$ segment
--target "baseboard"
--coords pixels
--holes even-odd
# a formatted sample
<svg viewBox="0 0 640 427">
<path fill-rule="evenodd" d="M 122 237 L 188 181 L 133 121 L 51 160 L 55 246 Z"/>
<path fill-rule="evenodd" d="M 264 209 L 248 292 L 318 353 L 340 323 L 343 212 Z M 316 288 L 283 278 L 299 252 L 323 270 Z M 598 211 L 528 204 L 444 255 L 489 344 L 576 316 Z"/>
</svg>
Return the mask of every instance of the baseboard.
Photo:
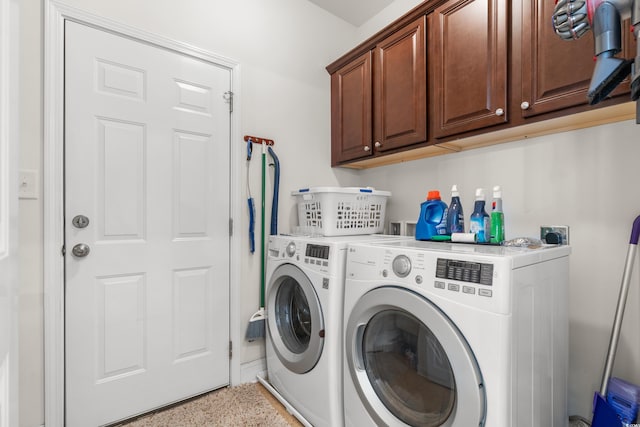
<svg viewBox="0 0 640 427">
<path fill-rule="evenodd" d="M 247 383 L 253 383 L 258 381 L 256 376 L 266 377 L 267 373 L 266 358 L 262 358 L 241 364 L 240 369 L 240 381 L 236 384 L 231 385 L 237 385 Z"/>
</svg>

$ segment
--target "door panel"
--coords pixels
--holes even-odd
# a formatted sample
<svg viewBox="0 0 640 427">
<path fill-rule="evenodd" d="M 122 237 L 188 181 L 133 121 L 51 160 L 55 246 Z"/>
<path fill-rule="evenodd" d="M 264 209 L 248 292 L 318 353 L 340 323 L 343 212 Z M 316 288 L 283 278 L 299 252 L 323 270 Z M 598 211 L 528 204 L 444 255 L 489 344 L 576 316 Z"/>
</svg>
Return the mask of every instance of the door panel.
<svg viewBox="0 0 640 427">
<path fill-rule="evenodd" d="M 565 41 L 556 35 L 550 22 L 556 3 L 543 0 L 522 1 L 522 67 L 521 102 L 526 102 L 522 109 L 522 117 L 528 117 L 587 104 L 587 94 L 594 66 L 594 44 L 593 31 L 589 31 L 577 40 Z M 623 31 L 623 52 L 616 56 L 632 58 L 634 54 L 634 41 L 629 31 Z M 627 78 L 610 96 L 629 93 L 629 78 Z M 629 28 L 628 21 L 624 21 L 622 28 Z"/>
<path fill-rule="evenodd" d="M 230 89 L 230 70 L 195 58 L 67 21 L 65 35 L 65 218 L 66 274 L 65 307 L 66 420 L 68 426 L 100 425 L 113 422 L 229 384 L 229 378 L 229 141 L 229 109 L 222 95 Z M 84 257 L 73 256 L 73 247 L 79 244 L 87 244 L 91 251 Z M 90 221 L 85 228 L 77 228 L 72 222 L 75 215 L 85 215 Z"/>
<path fill-rule="evenodd" d="M 426 85 L 425 50 L 425 16 L 382 41 L 375 49 L 376 70 L 374 78 L 375 84 L 374 97 L 374 140 L 380 144 L 374 144 L 377 151 L 384 151 L 426 141 L 427 137 Z"/>
<path fill-rule="evenodd" d="M 369 156 L 373 153 L 372 146 L 372 53 L 368 52 L 334 73 L 331 77 L 332 121 L 332 166 L 335 166 L 341 162 Z"/>
<path fill-rule="evenodd" d="M 437 8 L 430 17 L 430 61 L 433 79 L 432 87 L 437 89 L 433 97 L 432 111 L 435 121 L 434 136 L 438 138 L 507 122 L 506 104 L 507 100 L 507 5 L 505 0 L 451 0 Z"/>
</svg>

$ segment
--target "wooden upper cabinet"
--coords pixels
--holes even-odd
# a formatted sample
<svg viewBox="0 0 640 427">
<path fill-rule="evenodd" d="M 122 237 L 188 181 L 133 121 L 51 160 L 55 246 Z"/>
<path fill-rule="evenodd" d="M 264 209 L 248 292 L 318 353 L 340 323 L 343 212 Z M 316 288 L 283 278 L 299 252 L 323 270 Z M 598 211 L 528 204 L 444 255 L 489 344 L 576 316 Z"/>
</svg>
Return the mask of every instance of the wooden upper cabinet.
<svg viewBox="0 0 640 427">
<path fill-rule="evenodd" d="M 429 57 L 431 77 L 431 114 L 434 120 L 433 136 L 439 138 L 507 122 L 507 71 L 508 65 L 507 45 L 508 23 L 506 0 L 451 0 L 436 8 L 429 18 Z"/>
<path fill-rule="evenodd" d="M 374 130 L 374 150 L 385 151 L 427 141 L 427 107 L 425 49 L 425 18 L 424 16 L 390 36 L 377 45 L 374 51 Z"/>
<path fill-rule="evenodd" d="M 551 19 L 555 5 L 553 1 L 541 0 L 522 0 L 522 27 L 519 58 L 514 56 L 514 60 L 521 59 L 521 91 L 515 91 L 514 96 L 520 95 L 519 106 L 523 117 L 529 117 L 570 107 L 587 104 L 587 93 L 594 65 L 594 49 L 593 32 L 589 31 L 580 39 L 571 41 L 563 40 L 555 34 L 552 26 Z"/>
<path fill-rule="evenodd" d="M 520 75 L 514 76 L 515 88 L 514 93 L 515 101 L 523 117 L 530 117 L 559 110 L 588 104 L 587 95 L 594 67 L 594 44 L 593 31 L 589 31 L 578 40 L 563 40 L 556 35 L 552 26 L 551 19 L 555 5 L 553 1 L 545 0 L 522 0 L 521 19 L 521 34 L 516 34 L 517 26 L 514 25 L 514 61 L 521 60 L 520 64 L 515 63 L 514 70 L 520 70 Z M 635 40 L 628 35 L 628 23 L 622 26 L 623 51 L 620 55 L 632 58 L 635 54 Z M 629 93 L 629 80 L 627 79 L 609 96 L 614 96 Z"/>
<path fill-rule="evenodd" d="M 331 109 L 332 167 L 342 162 L 361 158 L 372 155 L 372 77 L 371 73 L 372 53 L 368 52 L 341 68 L 331 75 Z"/>
<path fill-rule="evenodd" d="M 423 15 L 419 19 L 391 34 L 376 44 L 373 49 L 354 59 L 331 74 L 332 167 L 347 161 L 364 158 L 379 152 L 400 148 L 427 140 L 426 50 L 425 19 Z"/>
<path fill-rule="evenodd" d="M 589 31 L 580 40 L 564 41 L 554 33 L 551 21 L 555 2 L 551 0 L 426 0 L 327 67 L 331 76 L 332 166 L 353 164 L 359 167 L 381 163 L 382 157 L 408 159 L 414 156 L 403 152 L 413 149 L 431 155 L 441 148 L 445 152 L 458 149 L 452 142 L 464 139 L 467 147 L 477 143 L 468 141 L 494 131 L 506 131 L 504 139 L 512 139 L 518 133 L 509 129 L 554 118 L 557 129 L 566 128 L 555 119 L 581 112 L 579 127 L 589 126 L 595 116 L 588 113 L 595 108 L 626 103 L 629 99 L 629 77 L 597 107 L 588 105 L 587 93 L 594 67 L 593 32 Z M 622 51 L 618 56 L 630 59 L 636 56 L 636 43 L 627 22 L 622 25 Z M 614 121 L 624 113 L 621 108 L 606 116 L 606 122 Z M 532 130 L 522 127 L 523 137 Z M 541 125 L 538 132 L 547 132 Z"/>
</svg>

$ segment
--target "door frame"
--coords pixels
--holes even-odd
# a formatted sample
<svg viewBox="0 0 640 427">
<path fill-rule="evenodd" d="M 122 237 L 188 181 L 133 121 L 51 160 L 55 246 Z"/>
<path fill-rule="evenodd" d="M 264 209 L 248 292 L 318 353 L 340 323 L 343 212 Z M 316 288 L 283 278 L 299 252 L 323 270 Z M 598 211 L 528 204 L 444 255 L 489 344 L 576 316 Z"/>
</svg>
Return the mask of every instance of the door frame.
<svg viewBox="0 0 640 427">
<path fill-rule="evenodd" d="M 44 224 L 44 371 L 45 425 L 50 426 L 64 425 L 65 400 L 64 339 L 64 258 L 61 253 L 64 242 L 64 28 L 65 21 L 69 20 L 203 60 L 229 69 L 231 74 L 231 89 L 234 95 L 233 110 L 230 120 L 230 218 L 239 217 L 242 211 L 240 166 L 242 162 L 242 144 L 233 144 L 240 134 L 240 66 L 237 62 L 205 50 L 110 20 L 67 5 L 58 0 L 47 0 L 45 4 L 44 101 L 44 166 L 43 170 Z M 240 301 L 238 287 L 230 285 L 229 293 L 230 315 L 229 339 L 233 342 L 241 343 Z M 238 282 L 240 275 L 240 233 L 234 231 L 230 237 L 230 257 L 229 262 L 230 284 Z M 230 358 L 229 372 L 231 385 L 240 384 L 240 357 Z M 236 231 L 239 224 L 233 224 Z"/>
<path fill-rule="evenodd" d="M 0 396 L 0 426 L 11 426 L 19 424 L 19 351 L 18 347 L 19 331 L 18 321 L 19 317 L 18 243 L 19 213 L 18 186 L 19 154 L 19 121 L 20 111 L 19 82 L 20 78 L 19 59 L 20 5 L 17 0 L 0 0 L 0 229 L 0 306 L 0 330 Z"/>
</svg>

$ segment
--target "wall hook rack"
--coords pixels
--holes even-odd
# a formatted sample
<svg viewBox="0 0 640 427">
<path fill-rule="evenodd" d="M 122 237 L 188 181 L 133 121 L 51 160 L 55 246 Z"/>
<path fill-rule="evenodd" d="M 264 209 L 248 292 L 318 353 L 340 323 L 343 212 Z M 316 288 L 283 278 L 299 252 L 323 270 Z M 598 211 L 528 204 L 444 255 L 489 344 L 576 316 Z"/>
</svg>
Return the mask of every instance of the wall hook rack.
<svg viewBox="0 0 640 427">
<path fill-rule="evenodd" d="M 249 135 L 245 135 L 244 138 L 244 142 L 249 142 L 250 141 L 254 143 L 265 144 L 268 146 L 272 146 L 275 144 L 273 140 L 254 136 Z"/>
</svg>

